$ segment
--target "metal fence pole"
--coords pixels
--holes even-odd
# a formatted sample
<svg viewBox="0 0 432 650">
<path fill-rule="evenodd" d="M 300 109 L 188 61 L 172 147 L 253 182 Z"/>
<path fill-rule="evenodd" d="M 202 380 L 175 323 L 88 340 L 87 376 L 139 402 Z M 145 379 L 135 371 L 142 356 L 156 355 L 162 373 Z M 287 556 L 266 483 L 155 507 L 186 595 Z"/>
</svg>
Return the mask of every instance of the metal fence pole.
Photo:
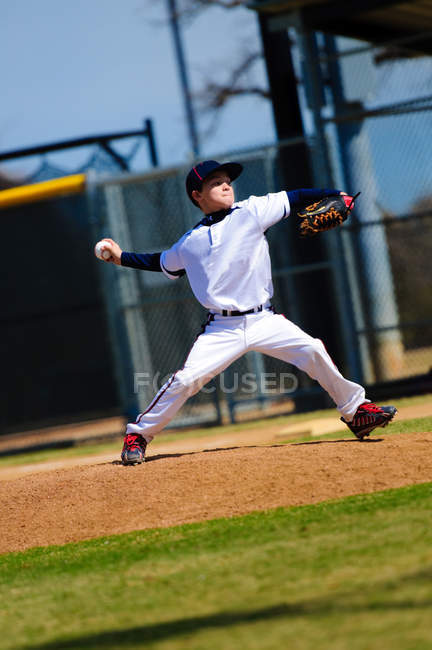
<svg viewBox="0 0 432 650">
<path fill-rule="evenodd" d="M 198 156 L 200 151 L 199 142 L 199 138 L 195 115 L 192 100 L 186 62 L 183 47 L 179 24 L 179 18 L 176 0 L 167 0 L 168 4 L 168 8 L 169 18 L 173 35 L 175 51 L 178 65 L 187 122 L 190 140 L 194 156 Z"/>
<path fill-rule="evenodd" d="M 151 162 L 153 167 L 158 167 L 158 158 L 155 138 L 154 134 L 153 123 L 151 119 L 147 118 L 144 122 L 146 132 L 147 132 L 148 143 Z"/>
<path fill-rule="evenodd" d="M 107 295 L 107 302 L 111 313 L 112 325 L 116 330 L 117 363 L 120 367 L 119 371 L 121 378 L 123 396 L 127 412 L 135 416 L 144 409 L 154 395 L 153 380 L 154 375 L 152 365 L 151 353 L 148 343 L 144 316 L 141 305 L 141 294 L 137 275 L 129 270 L 122 269 L 117 267 L 111 278 L 111 289 L 114 289 L 114 296 Z M 124 250 L 131 250 L 133 246 L 131 240 L 126 210 L 124 203 L 121 186 L 107 184 L 104 188 L 104 195 L 106 206 L 106 226 L 110 237 L 119 242 Z"/>
<path fill-rule="evenodd" d="M 103 262 L 97 264 L 97 271 L 99 276 L 109 340 L 109 347 L 112 357 L 114 374 L 117 388 L 119 403 L 123 413 L 129 420 L 133 420 L 139 410 L 136 397 L 127 384 L 124 376 L 132 376 L 132 366 L 127 333 L 124 322 L 119 313 L 118 306 L 118 297 L 116 281 L 116 273 L 117 269 Z M 86 194 L 94 243 L 107 235 L 108 228 L 105 211 L 101 209 L 103 191 L 98 185 L 97 176 L 95 170 L 90 170 L 87 175 Z"/>
</svg>

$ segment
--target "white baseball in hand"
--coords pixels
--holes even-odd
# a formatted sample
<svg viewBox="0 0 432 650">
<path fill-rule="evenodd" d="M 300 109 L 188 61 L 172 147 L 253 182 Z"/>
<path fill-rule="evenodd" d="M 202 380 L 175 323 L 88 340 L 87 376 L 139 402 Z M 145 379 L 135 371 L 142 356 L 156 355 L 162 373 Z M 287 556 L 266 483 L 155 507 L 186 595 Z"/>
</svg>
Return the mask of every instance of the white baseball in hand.
<svg viewBox="0 0 432 650">
<path fill-rule="evenodd" d="M 107 248 L 108 242 L 102 240 L 98 242 L 97 243 L 94 250 L 95 254 L 99 259 L 108 260 L 111 256 L 111 251 Z"/>
</svg>

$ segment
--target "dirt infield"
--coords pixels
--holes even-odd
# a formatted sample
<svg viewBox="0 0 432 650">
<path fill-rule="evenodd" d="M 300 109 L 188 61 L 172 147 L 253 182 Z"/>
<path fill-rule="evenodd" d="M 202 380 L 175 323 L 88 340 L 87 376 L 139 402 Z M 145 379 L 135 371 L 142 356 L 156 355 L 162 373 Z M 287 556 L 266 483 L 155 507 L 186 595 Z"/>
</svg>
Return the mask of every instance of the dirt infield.
<svg viewBox="0 0 432 650">
<path fill-rule="evenodd" d="M 122 467 L 117 460 L 89 459 L 89 463 L 38 472 L 35 467 L 24 476 L 4 477 L 0 484 L 0 552 L 16 551 L 36 546 L 59 544 L 140 529 L 172 525 L 246 513 L 269 508 L 304 504 L 417 483 L 432 481 L 432 432 L 424 433 L 382 436 L 378 433 L 362 444 L 354 439 L 319 440 L 306 443 L 256 445 L 253 439 L 249 438 L 249 446 L 233 445 L 217 446 L 218 440 L 207 441 L 210 448 L 203 451 L 187 451 L 185 447 L 177 453 L 162 453 L 157 447 L 144 465 L 135 467 Z"/>
</svg>

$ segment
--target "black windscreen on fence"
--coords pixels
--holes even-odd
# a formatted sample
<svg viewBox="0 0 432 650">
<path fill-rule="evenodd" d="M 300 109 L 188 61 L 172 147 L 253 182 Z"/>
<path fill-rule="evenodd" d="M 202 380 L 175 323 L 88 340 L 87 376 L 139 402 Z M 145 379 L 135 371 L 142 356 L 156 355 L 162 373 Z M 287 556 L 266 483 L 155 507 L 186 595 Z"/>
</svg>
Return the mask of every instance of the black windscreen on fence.
<svg viewBox="0 0 432 650">
<path fill-rule="evenodd" d="M 66 198 L 8 209 L 1 212 L 5 236 L 2 253 L 3 269 L 0 281 L 3 308 L 0 318 L 0 347 L 3 366 L 3 388 L 0 394 L 0 422 L 2 432 L 18 427 L 24 423 L 28 426 L 74 415 L 112 413 L 118 409 L 112 364 L 102 301 L 97 276 L 96 260 L 93 255 L 93 246 L 85 196 L 71 196 Z"/>
</svg>

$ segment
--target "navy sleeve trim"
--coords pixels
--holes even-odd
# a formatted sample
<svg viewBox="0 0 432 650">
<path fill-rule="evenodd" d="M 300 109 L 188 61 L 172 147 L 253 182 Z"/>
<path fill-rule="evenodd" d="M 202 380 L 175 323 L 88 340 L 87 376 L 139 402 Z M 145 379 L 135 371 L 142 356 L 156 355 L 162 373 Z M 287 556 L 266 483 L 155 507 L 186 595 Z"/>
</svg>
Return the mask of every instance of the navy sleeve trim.
<svg viewBox="0 0 432 650">
<path fill-rule="evenodd" d="M 296 212 L 306 205 L 319 201 L 327 196 L 336 195 L 340 194 L 340 190 L 327 188 L 325 189 L 300 189 L 286 192 L 290 203 L 290 212 Z"/>
<path fill-rule="evenodd" d="M 164 270 L 165 272 L 171 276 L 180 277 L 184 276 L 186 273 L 184 269 L 173 271 L 168 270 L 162 263 L 162 261 L 160 261 L 160 266 L 163 267 L 159 270 Z"/>
<path fill-rule="evenodd" d="M 162 272 L 160 261 L 161 253 L 142 254 L 129 252 L 122 252 L 121 259 L 121 265 L 127 267 L 143 270 Z"/>
</svg>

